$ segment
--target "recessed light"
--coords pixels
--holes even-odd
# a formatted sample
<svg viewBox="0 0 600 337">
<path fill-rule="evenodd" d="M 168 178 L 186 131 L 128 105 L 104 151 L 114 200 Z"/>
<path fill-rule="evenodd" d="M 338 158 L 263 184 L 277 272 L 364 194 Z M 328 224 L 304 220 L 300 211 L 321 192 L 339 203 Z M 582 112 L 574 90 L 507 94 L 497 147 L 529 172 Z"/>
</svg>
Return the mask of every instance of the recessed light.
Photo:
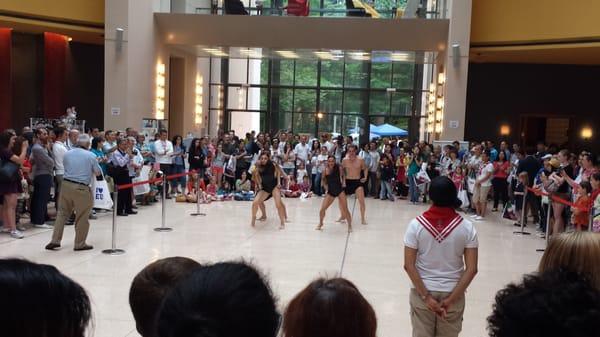
<svg viewBox="0 0 600 337">
<path fill-rule="evenodd" d="M 276 53 L 285 58 L 298 58 L 298 54 L 296 52 L 292 51 L 287 51 L 283 50 L 285 51 L 276 51 Z"/>
</svg>

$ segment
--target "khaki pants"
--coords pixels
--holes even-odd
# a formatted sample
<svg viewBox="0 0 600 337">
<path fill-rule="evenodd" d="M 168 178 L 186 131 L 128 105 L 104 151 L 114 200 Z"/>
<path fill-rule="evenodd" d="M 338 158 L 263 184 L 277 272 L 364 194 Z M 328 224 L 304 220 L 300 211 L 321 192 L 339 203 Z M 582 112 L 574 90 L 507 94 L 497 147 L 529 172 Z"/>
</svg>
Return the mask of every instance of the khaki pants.
<svg viewBox="0 0 600 337">
<path fill-rule="evenodd" d="M 411 289 L 410 295 L 411 319 L 413 330 L 413 337 L 457 337 L 462 329 L 463 314 L 465 306 L 465 299 L 464 294 L 449 310 L 444 320 L 428 309 L 424 301 L 418 295 L 415 289 Z M 451 293 L 441 292 L 430 292 L 433 297 L 440 302 Z"/>
<path fill-rule="evenodd" d="M 80 248 L 85 245 L 89 229 L 89 214 L 93 206 L 93 200 L 91 191 L 89 187 L 67 181 L 63 181 L 61 188 L 60 198 L 57 217 L 54 225 L 54 229 L 51 243 L 60 244 L 63 236 L 64 225 L 74 211 L 76 215 L 75 220 L 75 241 L 74 248 Z"/>
</svg>

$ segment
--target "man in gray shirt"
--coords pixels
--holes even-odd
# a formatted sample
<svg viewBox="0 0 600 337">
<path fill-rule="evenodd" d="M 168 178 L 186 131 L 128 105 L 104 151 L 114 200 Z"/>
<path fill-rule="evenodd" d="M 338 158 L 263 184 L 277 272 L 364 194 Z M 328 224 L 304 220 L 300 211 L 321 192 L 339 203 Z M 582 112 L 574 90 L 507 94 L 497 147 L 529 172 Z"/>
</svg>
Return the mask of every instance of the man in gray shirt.
<svg viewBox="0 0 600 337">
<path fill-rule="evenodd" d="M 94 249 L 92 246 L 87 244 L 86 240 L 89 230 L 89 214 L 93 206 L 93 197 L 90 185 L 95 176 L 101 175 L 101 170 L 99 166 L 95 155 L 91 152 L 87 150 L 90 145 L 90 137 L 86 134 L 82 134 L 78 136 L 77 145 L 64 156 L 64 167 L 65 171 L 59 204 L 57 219 L 54 228 L 52 240 L 45 248 L 49 250 L 54 250 L 60 247 L 65 223 L 74 211 L 76 215 L 75 222 L 75 239 L 74 250 L 78 251 Z"/>
<path fill-rule="evenodd" d="M 50 197 L 50 192 L 53 182 L 54 160 L 52 156 L 51 147 L 47 130 L 43 128 L 36 129 L 36 135 L 38 142 L 32 147 L 31 154 L 33 185 L 33 192 L 31 200 L 31 223 L 37 228 L 52 228 L 45 223 L 47 216 L 47 207 Z"/>
</svg>

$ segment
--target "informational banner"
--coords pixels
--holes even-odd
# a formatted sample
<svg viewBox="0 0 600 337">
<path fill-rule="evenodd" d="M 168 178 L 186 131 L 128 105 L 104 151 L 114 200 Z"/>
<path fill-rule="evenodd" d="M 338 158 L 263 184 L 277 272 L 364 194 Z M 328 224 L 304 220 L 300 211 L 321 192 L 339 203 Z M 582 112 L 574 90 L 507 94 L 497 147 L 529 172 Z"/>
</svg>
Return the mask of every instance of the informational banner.
<svg viewBox="0 0 600 337">
<path fill-rule="evenodd" d="M 147 141 L 154 140 L 154 136 L 162 129 L 168 130 L 168 120 L 149 119 L 145 118 L 146 119 L 142 119 L 142 122 L 140 134 L 144 135 Z"/>
</svg>

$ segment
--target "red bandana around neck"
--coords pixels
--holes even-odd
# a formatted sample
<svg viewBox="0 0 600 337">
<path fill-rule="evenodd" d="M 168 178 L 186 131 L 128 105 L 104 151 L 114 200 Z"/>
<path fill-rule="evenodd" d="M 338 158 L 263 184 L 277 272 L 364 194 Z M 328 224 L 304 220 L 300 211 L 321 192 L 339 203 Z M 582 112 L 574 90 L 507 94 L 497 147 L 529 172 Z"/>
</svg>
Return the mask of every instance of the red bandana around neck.
<svg viewBox="0 0 600 337">
<path fill-rule="evenodd" d="M 440 243 L 446 238 L 447 238 L 454 229 L 459 226 L 463 219 L 454 209 L 447 207 L 430 206 L 431 208 L 416 218 L 419 223 Z"/>
</svg>

